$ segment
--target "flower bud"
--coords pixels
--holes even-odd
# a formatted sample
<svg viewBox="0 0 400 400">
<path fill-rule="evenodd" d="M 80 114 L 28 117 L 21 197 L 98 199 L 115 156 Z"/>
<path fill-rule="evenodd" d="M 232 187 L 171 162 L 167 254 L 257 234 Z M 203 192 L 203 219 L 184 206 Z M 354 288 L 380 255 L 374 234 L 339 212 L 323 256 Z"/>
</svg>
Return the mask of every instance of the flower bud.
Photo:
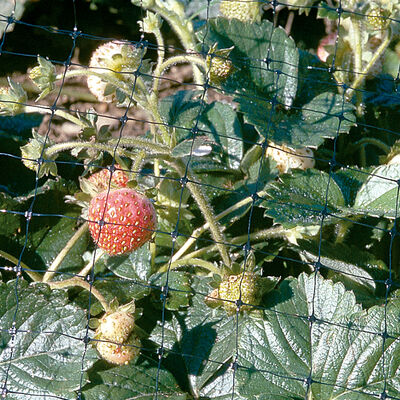
<svg viewBox="0 0 400 400">
<path fill-rule="evenodd" d="M 23 112 L 27 101 L 27 95 L 25 91 L 19 83 L 12 81 L 9 77 L 8 81 L 9 83 L 9 87 L 0 87 L 0 115 L 15 115 Z"/>
</svg>

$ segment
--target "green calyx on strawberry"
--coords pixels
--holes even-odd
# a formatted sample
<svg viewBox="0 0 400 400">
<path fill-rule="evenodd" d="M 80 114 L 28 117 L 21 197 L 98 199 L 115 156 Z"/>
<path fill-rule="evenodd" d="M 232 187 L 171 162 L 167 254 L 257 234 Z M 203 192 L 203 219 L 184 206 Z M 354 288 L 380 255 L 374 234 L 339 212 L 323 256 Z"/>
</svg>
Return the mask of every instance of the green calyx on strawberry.
<svg viewBox="0 0 400 400">
<path fill-rule="evenodd" d="M 128 188 L 121 188 L 121 189 L 106 191 L 100 193 L 91 200 L 88 211 L 89 229 L 93 239 L 97 245 L 107 253 L 111 255 L 119 255 L 129 253 L 139 248 L 151 239 L 156 228 L 157 220 L 156 212 L 154 207 L 150 200 L 132 189 Z"/>
<path fill-rule="evenodd" d="M 220 4 L 220 12 L 223 17 L 230 19 L 237 19 L 244 22 L 248 21 L 250 22 L 261 21 L 261 3 L 257 1 L 251 0 L 238 0 L 240 1 L 232 0 L 222 0 Z"/>
</svg>

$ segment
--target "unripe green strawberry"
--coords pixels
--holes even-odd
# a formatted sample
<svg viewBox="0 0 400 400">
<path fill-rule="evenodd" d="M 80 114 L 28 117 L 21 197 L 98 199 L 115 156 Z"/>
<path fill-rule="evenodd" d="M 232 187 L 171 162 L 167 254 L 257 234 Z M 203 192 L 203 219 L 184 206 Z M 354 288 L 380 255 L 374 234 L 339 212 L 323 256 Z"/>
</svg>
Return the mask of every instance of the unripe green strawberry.
<svg viewBox="0 0 400 400">
<path fill-rule="evenodd" d="M 114 41 L 103 44 L 96 49 L 91 58 L 89 65 L 93 72 L 108 75 L 119 80 L 125 80 L 129 77 L 129 73 L 136 71 L 140 64 L 146 50 L 122 42 Z M 114 101 L 114 94 L 107 94 L 105 93 L 108 83 L 99 76 L 90 75 L 87 80 L 88 88 L 99 101 L 110 102 Z"/>
<path fill-rule="evenodd" d="M 224 301 L 223 306 L 228 313 L 228 314 L 232 314 L 236 312 L 237 306 L 235 302 L 240 298 L 243 303 L 247 303 L 248 305 L 244 305 L 240 307 L 241 311 L 251 310 L 252 308 L 250 305 L 258 305 L 260 302 L 259 289 L 257 281 L 258 276 L 250 272 L 246 272 L 243 274 L 235 275 L 231 275 L 226 279 L 222 281 L 218 289 L 218 295 L 220 300 Z"/>
<path fill-rule="evenodd" d="M 132 333 L 127 340 L 123 343 L 119 344 L 113 343 L 105 338 L 99 338 L 96 347 L 99 353 L 103 359 L 110 363 L 118 365 L 125 365 L 132 361 L 139 355 L 140 351 L 140 341 L 138 337 L 133 333 Z"/>
<path fill-rule="evenodd" d="M 271 157 L 277 164 L 277 168 L 281 173 L 285 173 L 291 169 L 300 169 L 304 170 L 315 167 L 315 161 L 313 157 L 313 151 L 308 148 L 293 149 L 288 147 L 284 145 L 280 146 L 275 144 L 271 142 L 269 147 L 267 148 L 266 155 L 267 157 Z"/>
<path fill-rule="evenodd" d="M 99 247 L 111 255 L 125 254 L 133 251 L 140 247 L 150 240 L 156 227 L 157 219 L 156 212 L 150 200 L 132 189 L 126 188 L 108 191 L 104 191 L 93 198 L 90 203 L 88 215 L 89 223 L 89 229 L 93 239 Z M 104 224 L 100 223 L 103 219 Z"/>
<path fill-rule="evenodd" d="M 135 324 L 134 318 L 132 314 L 126 312 L 119 311 L 106 315 L 98 321 L 100 324 L 96 331 L 96 336 L 100 338 L 107 339 L 114 342 L 121 343 L 125 342 L 128 338 L 132 332 Z"/>
<path fill-rule="evenodd" d="M 374 7 L 369 11 L 367 20 L 370 27 L 375 30 L 382 30 L 387 29 L 390 23 L 390 19 L 387 18 L 390 16 L 390 11 L 384 9 L 380 7 Z"/>
<path fill-rule="evenodd" d="M 242 0 L 238 1 L 234 0 L 222 0 L 220 4 L 220 12 L 222 16 L 228 19 L 237 19 L 244 22 L 248 21 L 250 22 L 261 21 L 261 3 L 256 0 Z"/>
<path fill-rule="evenodd" d="M 233 49 L 233 47 L 227 49 L 223 49 L 217 50 L 215 44 L 210 50 L 206 60 L 207 68 L 209 76 L 209 80 L 211 84 L 219 84 L 226 80 L 234 71 L 234 66 L 232 62 L 228 57 Z"/>
<path fill-rule="evenodd" d="M 91 175 L 88 180 L 96 186 L 100 191 L 107 190 L 109 186 L 110 182 L 110 176 L 111 172 L 106 168 L 105 168 Z M 123 188 L 127 186 L 127 181 L 128 183 L 129 178 L 128 174 L 124 171 L 121 168 L 117 163 L 115 166 L 115 170 L 112 175 L 111 180 L 111 185 L 119 188 Z"/>
</svg>

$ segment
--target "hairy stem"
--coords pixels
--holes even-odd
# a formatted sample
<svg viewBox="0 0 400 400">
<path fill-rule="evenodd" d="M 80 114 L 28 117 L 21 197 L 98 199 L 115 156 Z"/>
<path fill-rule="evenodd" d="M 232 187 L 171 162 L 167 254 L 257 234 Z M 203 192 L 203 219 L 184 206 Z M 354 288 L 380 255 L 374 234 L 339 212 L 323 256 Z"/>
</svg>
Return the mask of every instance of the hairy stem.
<svg viewBox="0 0 400 400">
<path fill-rule="evenodd" d="M 209 226 L 210 231 L 213 238 L 216 242 L 217 247 L 222 259 L 226 266 L 230 266 L 231 262 L 225 245 L 226 241 L 223 235 L 221 226 L 217 222 L 216 217 L 199 184 L 193 183 L 189 172 L 187 172 L 185 167 L 182 161 L 176 161 L 172 163 L 172 164 L 175 169 L 181 177 L 187 176 L 188 180 L 186 185 L 197 204 L 205 219 Z"/>
<path fill-rule="evenodd" d="M 84 223 L 73 235 L 69 240 L 65 246 L 57 256 L 52 263 L 48 269 L 43 277 L 43 282 L 45 283 L 51 281 L 59 267 L 62 262 L 72 248 L 83 235 L 87 232 L 88 228 L 88 224 Z"/>
<path fill-rule="evenodd" d="M 58 143 L 48 147 L 46 150 L 46 155 L 50 156 L 60 152 L 76 148 L 82 148 L 95 149 L 101 151 L 109 152 L 110 154 L 114 153 L 116 149 L 115 146 L 112 146 L 113 141 L 110 141 L 109 144 L 105 144 L 89 142 L 70 142 Z M 139 138 L 129 137 L 131 138 L 122 138 L 119 143 L 119 144 L 125 147 L 135 147 L 146 150 L 152 152 L 160 154 L 169 155 L 169 149 L 165 146 L 152 142 Z M 121 148 L 117 148 L 117 152 L 128 157 L 132 156 L 136 157 L 136 154 L 132 154 L 131 152 L 128 152 Z"/>
<path fill-rule="evenodd" d="M 373 145 L 379 148 L 386 154 L 388 154 L 390 151 L 390 146 L 389 146 L 380 140 L 375 138 L 369 137 L 365 137 L 354 143 L 357 146 L 364 146 L 368 144 Z"/>
<path fill-rule="evenodd" d="M 368 73 L 374 65 L 378 59 L 382 56 L 390 42 L 392 37 L 391 31 L 389 27 L 385 37 L 381 44 L 378 48 L 369 62 L 360 74 L 359 73 L 349 88 L 346 92 L 346 98 L 351 100 L 354 91 L 362 84 L 366 77 Z"/>
<path fill-rule="evenodd" d="M 201 259 L 195 258 L 187 258 L 179 260 L 178 260 L 170 264 L 165 265 L 159 269 L 159 272 L 165 272 L 169 269 L 174 269 L 185 266 L 198 266 L 203 268 L 213 273 L 221 275 L 220 274 L 220 269 L 217 267 L 212 263 Z"/>
<path fill-rule="evenodd" d="M 84 128 L 88 126 L 82 121 L 78 118 L 70 114 L 65 111 L 59 109 L 53 110 L 49 108 L 42 106 L 25 106 L 24 108 L 24 112 L 27 113 L 52 114 L 56 115 L 65 119 L 75 124 Z"/>
<path fill-rule="evenodd" d="M 172 258 L 172 262 L 177 261 L 196 241 L 204 232 L 208 230 L 210 226 L 207 221 L 204 225 L 194 230 L 191 236 L 174 255 Z M 252 197 L 247 197 L 234 205 L 228 208 L 219 214 L 214 217 L 216 222 L 224 217 L 244 206 L 252 202 L 253 201 Z M 257 196 L 262 197 L 267 193 L 263 192 L 259 192 Z"/>
<path fill-rule="evenodd" d="M 1 257 L 7 260 L 17 266 L 20 265 L 22 268 L 24 273 L 25 271 L 29 277 L 35 282 L 39 282 L 43 279 L 42 278 L 41 274 L 35 272 L 28 266 L 17 258 L 4 251 L 0 250 L 0 257 Z"/>
<path fill-rule="evenodd" d="M 77 277 L 57 282 L 47 282 L 51 289 L 59 289 L 71 287 L 80 287 L 88 291 L 99 301 L 103 308 L 105 312 L 109 312 L 110 308 L 107 302 L 104 297 L 94 286 L 83 280 Z"/>
<path fill-rule="evenodd" d="M 170 26 L 175 32 L 182 43 L 184 47 L 187 52 L 193 52 L 195 48 L 197 42 L 195 36 L 192 23 L 185 18 L 181 15 L 174 11 L 167 9 L 155 3 L 153 3 L 149 8 L 159 15 L 168 22 Z M 194 65 L 194 72 L 195 82 L 200 85 L 204 84 L 203 75 L 199 69 Z"/>
<path fill-rule="evenodd" d="M 186 63 L 190 63 L 206 69 L 206 65 L 204 59 L 194 55 L 177 55 L 179 56 L 175 56 L 171 57 L 163 62 L 160 67 L 160 70 L 156 76 L 160 76 L 168 69 L 174 65 L 179 64 Z M 153 90 L 158 90 L 158 87 L 160 79 L 156 79 L 154 82 Z"/>
</svg>

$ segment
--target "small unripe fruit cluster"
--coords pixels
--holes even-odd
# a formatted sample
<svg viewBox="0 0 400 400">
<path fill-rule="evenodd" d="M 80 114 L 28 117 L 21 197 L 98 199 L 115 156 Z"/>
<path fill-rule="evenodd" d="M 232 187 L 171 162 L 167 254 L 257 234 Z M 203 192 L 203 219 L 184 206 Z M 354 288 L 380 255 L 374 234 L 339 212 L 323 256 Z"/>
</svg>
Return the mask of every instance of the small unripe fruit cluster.
<svg viewBox="0 0 400 400">
<path fill-rule="evenodd" d="M 293 149 L 284 145 L 280 146 L 273 143 L 271 143 L 267 149 L 266 154 L 267 157 L 271 157 L 277 164 L 277 167 L 280 173 L 285 173 L 291 169 L 300 169 L 304 170 L 315 167 L 315 161 L 313 157 L 314 155 L 312 150 L 308 148 Z"/>
<path fill-rule="evenodd" d="M 369 11 L 367 19 L 369 25 L 372 29 L 377 30 L 382 30 L 387 29 L 390 23 L 390 19 L 388 19 L 390 12 L 380 7 L 374 7 Z"/>
<path fill-rule="evenodd" d="M 238 1 L 234 0 L 221 0 L 220 7 L 220 12 L 222 16 L 228 19 L 237 19 L 243 22 L 253 22 L 261 20 L 261 3 L 256 0 L 242 0 Z"/>
<path fill-rule="evenodd" d="M 95 338 L 97 338 L 96 347 L 102 358 L 113 364 L 120 365 L 127 364 L 138 356 L 140 351 L 140 339 L 133 333 L 134 325 L 134 319 L 132 314 L 125 312 L 117 311 L 104 317 L 100 320 L 100 324 L 96 332 Z"/>
<path fill-rule="evenodd" d="M 258 305 L 260 302 L 260 294 L 256 275 L 250 272 L 246 272 L 243 274 L 235 275 L 231 275 L 222 281 L 218 289 L 218 298 L 223 301 L 223 306 L 229 315 L 236 312 L 237 308 L 237 301 L 240 299 L 242 303 L 247 303 L 240 306 L 240 311 L 248 311 L 252 309 L 252 305 Z"/>
<path fill-rule="evenodd" d="M 207 68 L 208 72 L 209 80 L 211 84 L 219 84 L 225 81 L 234 71 L 234 66 L 232 62 L 229 58 L 230 53 L 233 49 L 233 47 L 225 49 L 216 50 L 216 46 L 212 46 L 206 60 Z"/>
</svg>

